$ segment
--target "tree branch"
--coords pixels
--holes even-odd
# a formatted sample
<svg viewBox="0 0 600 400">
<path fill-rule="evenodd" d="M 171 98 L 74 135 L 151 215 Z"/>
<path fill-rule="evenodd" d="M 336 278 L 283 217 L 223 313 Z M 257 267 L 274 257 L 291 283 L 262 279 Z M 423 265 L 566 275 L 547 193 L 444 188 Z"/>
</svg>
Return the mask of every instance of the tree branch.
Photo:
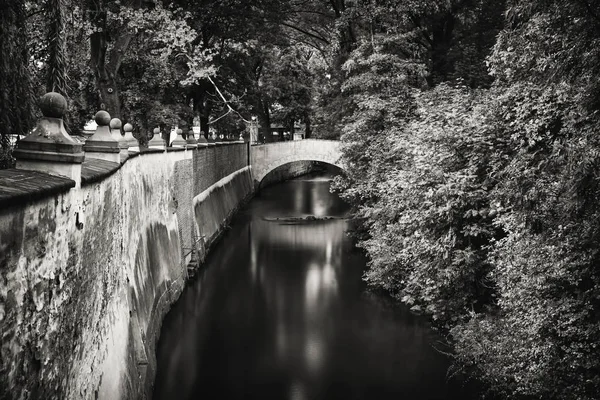
<svg viewBox="0 0 600 400">
<path fill-rule="evenodd" d="M 227 107 L 230 111 L 236 113 L 244 122 L 249 123 L 251 122 L 247 120 L 240 114 L 240 113 L 233 109 L 218 87 L 214 81 L 210 76 L 207 76 L 207 78 L 212 84 L 223 101 Z M 219 119 L 222 118 L 221 116 Z"/>
<path fill-rule="evenodd" d="M 329 44 L 329 41 L 324 38 L 321 37 L 296 26 L 283 22 L 281 24 L 290 28 L 298 31 L 306 35 L 323 42 L 326 44 Z"/>
</svg>

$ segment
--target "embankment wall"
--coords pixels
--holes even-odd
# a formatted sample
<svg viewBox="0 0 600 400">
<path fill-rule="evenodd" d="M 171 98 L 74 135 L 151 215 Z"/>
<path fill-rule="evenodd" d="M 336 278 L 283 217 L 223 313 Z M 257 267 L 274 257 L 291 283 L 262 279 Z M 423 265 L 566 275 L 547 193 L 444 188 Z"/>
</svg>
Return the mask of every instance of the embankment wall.
<svg viewBox="0 0 600 400">
<path fill-rule="evenodd" d="M 190 150 L 142 154 L 114 167 L 107 177 L 85 180 L 81 188 L 63 189 L 49 195 L 25 198 L 11 203 L 4 199 L 0 214 L 0 398 L 17 399 L 119 399 L 147 397 L 155 370 L 154 349 L 163 316 L 182 291 L 192 257 L 202 260 L 211 241 L 216 238 L 229 217 L 252 194 L 253 182 L 246 143 L 234 143 Z M 99 166 L 89 162 L 88 172 Z"/>
</svg>

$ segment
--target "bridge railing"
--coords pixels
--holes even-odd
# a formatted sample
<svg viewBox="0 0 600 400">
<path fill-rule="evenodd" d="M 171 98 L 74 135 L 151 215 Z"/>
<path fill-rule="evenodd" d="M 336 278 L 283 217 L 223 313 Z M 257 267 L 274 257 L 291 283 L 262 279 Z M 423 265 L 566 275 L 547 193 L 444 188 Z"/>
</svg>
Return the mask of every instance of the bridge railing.
<svg viewBox="0 0 600 400">
<path fill-rule="evenodd" d="M 306 138 L 308 139 L 294 140 L 280 141 L 272 142 L 258 143 L 254 143 L 250 144 L 254 147 L 255 146 L 279 145 L 284 144 L 294 143 L 311 142 L 315 141 L 322 142 L 333 142 L 338 143 L 341 141 L 337 140 L 326 139 L 310 138 Z"/>
</svg>

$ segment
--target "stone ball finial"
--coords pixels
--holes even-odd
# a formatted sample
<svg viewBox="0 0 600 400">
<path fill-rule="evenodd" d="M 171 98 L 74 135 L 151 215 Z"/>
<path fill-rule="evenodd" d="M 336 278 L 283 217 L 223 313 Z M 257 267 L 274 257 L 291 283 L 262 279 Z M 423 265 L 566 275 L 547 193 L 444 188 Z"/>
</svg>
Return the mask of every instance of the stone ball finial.
<svg viewBox="0 0 600 400">
<path fill-rule="evenodd" d="M 193 136 L 194 134 L 194 130 L 192 129 L 191 128 L 188 132 L 188 136 L 189 135 Z"/>
<path fill-rule="evenodd" d="M 44 117 L 53 118 L 63 118 L 67 110 L 68 106 L 66 99 L 60 93 L 54 92 L 48 92 L 41 97 L 39 101 L 39 106 Z"/>
<path fill-rule="evenodd" d="M 122 124 L 121 120 L 117 118 L 114 118 L 110 120 L 110 128 L 113 129 L 121 129 L 122 125 Z"/>
<path fill-rule="evenodd" d="M 95 118 L 95 122 L 96 122 L 98 126 L 108 126 L 110 123 L 111 119 L 110 115 L 107 111 L 101 110 L 96 113 Z"/>
<path fill-rule="evenodd" d="M 133 128 L 132 124 L 128 123 L 126 123 L 123 127 L 124 132 L 132 132 L 133 130 Z"/>
<path fill-rule="evenodd" d="M 157 135 L 155 134 L 160 134 L 160 128 L 156 127 L 153 131 L 154 134 Z"/>
<path fill-rule="evenodd" d="M 178 128 L 176 132 L 178 135 L 181 135 L 182 133 L 183 132 L 181 128 Z"/>
</svg>

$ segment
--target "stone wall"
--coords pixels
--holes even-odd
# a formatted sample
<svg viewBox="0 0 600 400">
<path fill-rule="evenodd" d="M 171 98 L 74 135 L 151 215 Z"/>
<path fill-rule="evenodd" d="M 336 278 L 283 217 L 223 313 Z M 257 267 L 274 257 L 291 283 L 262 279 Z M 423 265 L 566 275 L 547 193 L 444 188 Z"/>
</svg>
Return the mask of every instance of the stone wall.
<svg viewBox="0 0 600 400">
<path fill-rule="evenodd" d="M 31 399 L 118 399 L 146 397 L 155 372 L 154 349 L 163 316 L 182 291 L 193 249 L 203 258 L 209 245 L 235 210 L 253 191 L 246 144 L 227 144 L 192 150 L 143 154 L 128 160 L 110 176 L 84 181 L 81 188 L 66 189 L 44 196 L 25 196 L 0 210 L 0 398 Z"/>
<path fill-rule="evenodd" d="M 249 149 L 247 143 L 236 143 L 232 144 L 219 144 L 201 149 L 195 153 L 194 158 L 195 172 L 194 189 L 196 194 L 203 192 L 215 183 L 229 175 L 247 166 L 248 164 L 248 153 Z"/>
</svg>

